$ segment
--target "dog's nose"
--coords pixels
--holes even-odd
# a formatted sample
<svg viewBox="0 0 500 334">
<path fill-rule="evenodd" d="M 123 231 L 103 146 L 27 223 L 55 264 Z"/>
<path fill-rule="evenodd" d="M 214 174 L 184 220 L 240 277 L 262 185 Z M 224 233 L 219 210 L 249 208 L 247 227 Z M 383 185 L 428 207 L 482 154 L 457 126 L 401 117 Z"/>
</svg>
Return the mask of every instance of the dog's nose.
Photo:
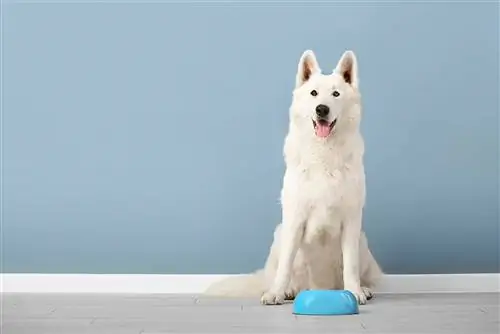
<svg viewBox="0 0 500 334">
<path fill-rule="evenodd" d="M 317 116 L 322 117 L 326 117 L 329 113 L 329 107 L 325 105 L 321 104 L 316 107 L 316 112 Z"/>
</svg>

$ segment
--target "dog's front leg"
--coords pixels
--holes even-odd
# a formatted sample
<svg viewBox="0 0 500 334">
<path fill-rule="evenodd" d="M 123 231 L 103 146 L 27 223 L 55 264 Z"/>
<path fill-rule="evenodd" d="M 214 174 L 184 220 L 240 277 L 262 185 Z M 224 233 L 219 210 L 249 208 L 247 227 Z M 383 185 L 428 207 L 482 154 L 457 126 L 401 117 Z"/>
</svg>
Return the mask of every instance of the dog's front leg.
<svg viewBox="0 0 500 334">
<path fill-rule="evenodd" d="M 290 282 L 293 268 L 293 263 L 303 237 L 305 220 L 294 212 L 294 214 L 288 217 L 283 214 L 283 224 L 281 234 L 281 243 L 277 271 L 270 289 L 262 295 L 261 303 L 267 305 L 276 305 L 283 304 L 285 297 L 285 292 Z"/>
<path fill-rule="evenodd" d="M 361 288 L 360 283 L 360 258 L 359 249 L 361 230 L 362 216 L 360 214 L 343 221 L 342 238 L 343 271 L 344 290 L 349 290 L 354 295 L 360 304 L 366 304 L 366 297 Z"/>
</svg>

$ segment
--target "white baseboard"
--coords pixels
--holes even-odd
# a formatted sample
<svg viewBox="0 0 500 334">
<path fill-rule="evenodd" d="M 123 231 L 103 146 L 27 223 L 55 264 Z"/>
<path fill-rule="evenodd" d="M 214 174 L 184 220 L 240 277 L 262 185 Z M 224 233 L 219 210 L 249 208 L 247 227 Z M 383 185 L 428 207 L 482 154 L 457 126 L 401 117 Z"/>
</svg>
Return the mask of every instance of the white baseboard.
<svg viewBox="0 0 500 334">
<path fill-rule="evenodd" d="M 156 293 L 161 294 L 178 293 L 201 294 L 211 283 L 231 275 L 176 275 L 108 274 L 0 274 L 0 292 L 9 293 L 113 293 L 142 294 Z M 500 274 L 494 273 L 490 274 L 454 274 L 432 275 L 386 275 L 377 289 L 378 293 L 432 293 L 455 292 L 500 292 Z"/>
</svg>

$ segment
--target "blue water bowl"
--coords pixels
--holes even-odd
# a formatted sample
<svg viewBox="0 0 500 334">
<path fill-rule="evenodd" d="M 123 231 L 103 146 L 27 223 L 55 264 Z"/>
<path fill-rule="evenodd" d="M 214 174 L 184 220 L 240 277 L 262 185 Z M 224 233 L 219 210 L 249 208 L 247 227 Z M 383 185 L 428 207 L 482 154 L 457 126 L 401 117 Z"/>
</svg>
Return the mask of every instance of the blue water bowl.
<svg viewBox="0 0 500 334">
<path fill-rule="evenodd" d="M 351 315 L 359 313 L 358 303 L 354 295 L 350 291 L 344 290 L 303 290 L 296 297 L 293 304 L 293 313 L 299 315 Z"/>
</svg>

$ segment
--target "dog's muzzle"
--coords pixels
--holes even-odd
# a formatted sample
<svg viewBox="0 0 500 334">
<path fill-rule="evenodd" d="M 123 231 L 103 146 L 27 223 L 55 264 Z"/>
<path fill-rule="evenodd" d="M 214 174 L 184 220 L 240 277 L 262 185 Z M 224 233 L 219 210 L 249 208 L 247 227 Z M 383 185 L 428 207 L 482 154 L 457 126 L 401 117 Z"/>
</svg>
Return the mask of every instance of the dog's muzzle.
<svg viewBox="0 0 500 334">
<path fill-rule="evenodd" d="M 337 119 L 334 119 L 331 123 L 327 120 L 322 118 L 319 118 L 315 120 L 314 119 L 312 120 L 314 129 L 317 136 L 321 138 L 325 138 L 329 136 L 332 132 L 337 122 Z"/>
</svg>

